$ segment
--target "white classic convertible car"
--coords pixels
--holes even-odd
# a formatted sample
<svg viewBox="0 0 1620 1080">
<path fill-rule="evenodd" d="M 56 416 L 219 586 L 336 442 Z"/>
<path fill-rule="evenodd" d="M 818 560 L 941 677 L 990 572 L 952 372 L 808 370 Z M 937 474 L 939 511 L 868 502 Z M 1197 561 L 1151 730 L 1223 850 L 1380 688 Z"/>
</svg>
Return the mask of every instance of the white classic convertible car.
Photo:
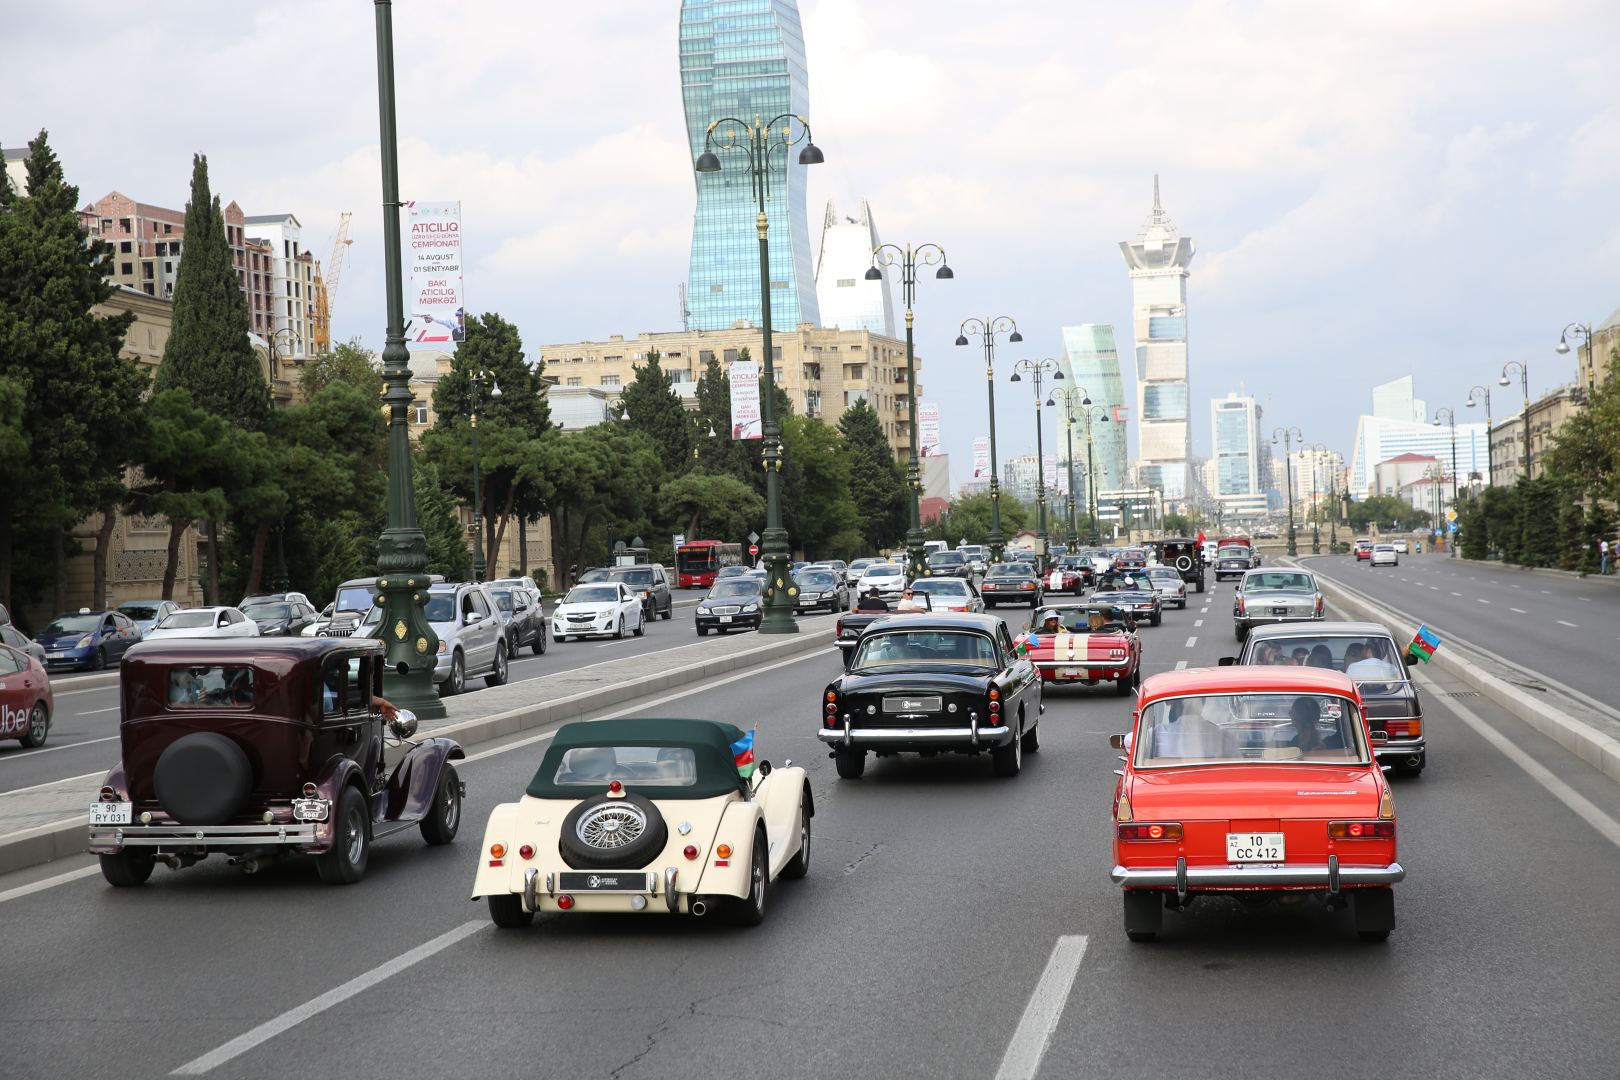
<svg viewBox="0 0 1620 1080">
<path fill-rule="evenodd" d="M 627 718 L 566 724 L 558 731 L 522 799 L 495 807 L 486 829 L 471 898 L 486 898 L 495 925 L 511 929 L 528 926 L 536 912 L 726 914 L 742 925 L 762 922 L 771 883 L 780 877 L 801 878 L 808 872 L 813 802 L 804 768 L 754 763 L 753 733 L 708 720 Z"/>
</svg>

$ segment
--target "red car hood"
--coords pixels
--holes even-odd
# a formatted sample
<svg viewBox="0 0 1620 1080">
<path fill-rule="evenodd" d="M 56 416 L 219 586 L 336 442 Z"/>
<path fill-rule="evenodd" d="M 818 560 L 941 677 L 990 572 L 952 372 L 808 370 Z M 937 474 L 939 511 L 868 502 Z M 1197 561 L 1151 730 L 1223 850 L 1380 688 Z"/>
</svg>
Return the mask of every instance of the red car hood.
<svg viewBox="0 0 1620 1080">
<path fill-rule="evenodd" d="M 1136 820 L 1324 819 L 1376 817 L 1381 787 L 1374 766 L 1344 766 L 1313 764 L 1245 764 L 1177 767 L 1135 771 L 1128 793 Z"/>
</svg>

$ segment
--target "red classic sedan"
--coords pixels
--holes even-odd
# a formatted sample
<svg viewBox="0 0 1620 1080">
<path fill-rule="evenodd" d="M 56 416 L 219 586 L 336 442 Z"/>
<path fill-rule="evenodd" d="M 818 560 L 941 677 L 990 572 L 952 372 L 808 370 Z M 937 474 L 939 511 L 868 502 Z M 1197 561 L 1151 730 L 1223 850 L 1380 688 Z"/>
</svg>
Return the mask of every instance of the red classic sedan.
<svg viewBox="0 0 1620 1080">
<path fill-rule="evenodd" d="M 1095 686 L 1111 682 L 1117 694 L 1125 697 L 1141 683 L 1142 645 L 1130 617 L 1120 609 L 1108 604 L 1050 606 L 1040 611 L 1030 631 L 1019 639 L 1019 644 L 1039 672 L 1045 686 Z"/>
<path fill-rule="evenodd" d="M 54 701 L 46 669 L 39 661 L 26 653 L 8 646 L 0 645 L 0 740 L 18 739 L 26 749 L 42 746 L 46 741 L 54 708 Z"/>
<path fill-rule="evenodd" d="M 1111 744 L 1127 752 L 1114 795 L 1114 882 L 1123 888 L 1125 930 L 1132 941 L 1151 941 L 1160 931 L 1165 908 L 1180 911 L 1204 896 L 1233 893 L 1251 901 L 1287 893 L 1314 895 L 1329 907 L 1350 906 L 1359 937 L 1383 942 L 1395 925 L 1392 887 L 1406 875 L 1396 856 L 1396 819 L 1392 790 L 1373 754 L 1373 739 L 1355 683 L 1342 673 L 1313 667 L 1233 667 L 1172 671 L 1150 677 L 1142 686 L 1131 732 L 1111 737 Z"/>
</svg>

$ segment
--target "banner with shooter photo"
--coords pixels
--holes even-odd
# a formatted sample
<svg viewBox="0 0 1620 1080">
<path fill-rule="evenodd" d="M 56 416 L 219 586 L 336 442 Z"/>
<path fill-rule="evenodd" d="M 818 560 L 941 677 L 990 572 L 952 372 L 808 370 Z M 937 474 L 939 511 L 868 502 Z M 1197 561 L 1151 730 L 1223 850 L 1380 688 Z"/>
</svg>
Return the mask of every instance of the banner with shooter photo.
<svg viewBox="0 0 1620 1080">
<path fill-rule="evenodd" d="M 460 202 L 412 202 L 408 203 L 407 257 L 409 261 L 409 276 L 407 345 L 413 349 L 452 352 L 464 337 L 463 273 Z"/>
<path fill-rule="evenodd" d="M 730 366 L 729 372 L 732 436 L 733 440 L 762 439 L 763 435 L 760 402 L 760 374 L 758 365 L 751 361 L 734 361 Z"/>
</svg>

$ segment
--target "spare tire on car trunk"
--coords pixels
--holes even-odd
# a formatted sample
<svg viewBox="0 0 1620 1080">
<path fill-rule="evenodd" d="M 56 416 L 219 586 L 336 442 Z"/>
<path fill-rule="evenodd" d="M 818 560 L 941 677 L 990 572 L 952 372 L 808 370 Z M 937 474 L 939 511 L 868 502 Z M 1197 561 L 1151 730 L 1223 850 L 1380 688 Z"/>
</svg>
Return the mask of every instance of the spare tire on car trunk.
<svg viewBox="0 0 1620 1080">
<path fill-rule="evenodd" d="M 160 754 L 154 773 L 154 787 L 159 804 L 176 820 L 185 825 L 217 825 L 228 821 L 240 812 L 250 796 L 253 785 L 253 770 L 245 753 L 236 742 L 217 732 L 193 732 L 175 741 Z"/>
<path fill-rule="evenodd" d="M 638 869 L 646 866 L 662 851 L 668 840 L 666 824 L 656 806 L 648 799 L 629 793 L 619 796 L 600 795 L 583 800 L 564 817 L 560 831 L 559 852 L 565 863 L 576 869 Z"/>
</svg>

